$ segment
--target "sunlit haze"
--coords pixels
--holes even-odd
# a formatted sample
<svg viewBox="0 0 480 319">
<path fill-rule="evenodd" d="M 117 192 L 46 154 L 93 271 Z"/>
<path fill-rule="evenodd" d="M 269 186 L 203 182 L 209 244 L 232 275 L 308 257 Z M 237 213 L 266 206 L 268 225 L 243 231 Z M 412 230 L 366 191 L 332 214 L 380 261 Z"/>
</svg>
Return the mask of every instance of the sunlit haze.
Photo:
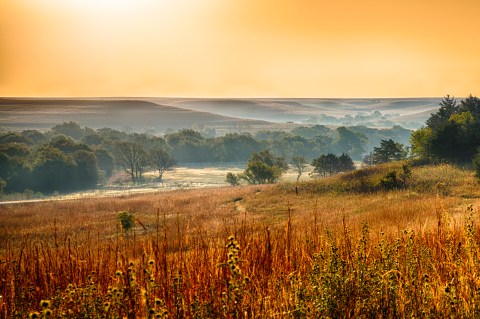
<svg viewBox="0 0 480 319">
<path fill-rule="evenodd" d="M 379 0 L 146 0 L 0 0 L 0 96 L 62 97 L 95 96 L 272 97 L 423 97 L 477 94 L 480 86 L 480 51 L 478 15 L 480 11 L 480 0 L 409 0 L 401 1 Z"/>
</svg>

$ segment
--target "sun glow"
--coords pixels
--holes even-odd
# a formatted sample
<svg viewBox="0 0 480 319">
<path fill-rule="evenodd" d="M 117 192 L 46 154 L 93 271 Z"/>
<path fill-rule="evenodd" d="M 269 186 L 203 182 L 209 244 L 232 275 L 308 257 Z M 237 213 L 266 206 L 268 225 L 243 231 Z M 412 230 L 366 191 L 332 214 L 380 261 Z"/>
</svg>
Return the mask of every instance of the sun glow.
<svg viewBox="0 0 480 319">
<path fill-rule="evenodd" d="M 139 0 L 65 0 L 61 2 L 63 6 L 69 6 L 75 10 L 84 10 L 102 12 L 118 12 L 134 10 L 142 9 L 146 9 L 146 7 L 152 6 L 156 3 L 161 2 L 164 6 L 169 2 L 165 1 Z"/>
<path fill-rule="evenodd" d="M 106 96 L 110 95 L 201 96 L 370 97 L 377 97 L 467 95 L 480 86 L 480 61 L 474 53 L 480 51 L 480 42 L 471 41 L 480 31 L 475 14 L 480 10 L 480 1 L 466 0 L 436 0 L 393 2 L 381 0 L 340 0 L 336 1 L 312 0 L 248 0 L 236 1 L 214 0 L 0 0 L 2 7 L 0 13 L 0 96 Z"/>
</svg>

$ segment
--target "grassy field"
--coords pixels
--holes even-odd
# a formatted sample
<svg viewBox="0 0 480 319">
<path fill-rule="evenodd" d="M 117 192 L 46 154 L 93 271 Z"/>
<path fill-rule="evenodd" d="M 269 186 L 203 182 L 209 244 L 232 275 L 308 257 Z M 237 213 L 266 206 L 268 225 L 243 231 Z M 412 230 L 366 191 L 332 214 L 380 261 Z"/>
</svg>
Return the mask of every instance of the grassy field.
<svg viewBox="0 0 480 319">
<path fill-rule="evenodd" d="M 301 182 L 297 196 L 294 184 L 288 182 L 274 185 L 227 187 L 92 199 L 82 199 L 0 207 L 0 318 L 46 317 L 55 318 L 404 318 L 471 318 L 480 316 L 480 234 L 478 209 L 480 190 L 471 172 L 446 165 L 414 168 L 406 190 L 381 191 L 377 183 L 388 171 L 401 169 L 401 164 L 397 163 L 323 179 Z M 124 231 L 118 219 L 120 210 L 134 213 L 135 223 L 132 229 Z"/>
</svg>

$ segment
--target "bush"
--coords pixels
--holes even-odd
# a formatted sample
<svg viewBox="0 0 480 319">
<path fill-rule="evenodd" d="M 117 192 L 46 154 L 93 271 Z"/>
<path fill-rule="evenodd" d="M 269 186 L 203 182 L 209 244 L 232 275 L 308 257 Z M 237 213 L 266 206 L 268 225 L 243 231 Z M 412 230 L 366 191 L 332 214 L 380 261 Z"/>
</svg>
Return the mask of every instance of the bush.
<svg viewBox="0 0 480 319">
<path fill-rule="evenodd" d="M 240 177 L 236 174 L 229 172 L 226 176 L 226 182 L 233 186 L 239 185 L 240 181 Z"/>
<path fill-rule="evenodd" d="M 389 171 L 379 182 L 379 186 L 384 190 L 392 190 L 401 188 L 402 184 L 401 180 L 397 178 L 397 172 L 395 171 Z"/>
<path fill-rule="evenodd" d="M 126 232 L 133 228 L 135 219 L 134 218 L 134 214 L 128 211 L 120 211 L 117 215 L 117 219 L 118 219 L 121 225 L 123 230 Z"/>
</svg>

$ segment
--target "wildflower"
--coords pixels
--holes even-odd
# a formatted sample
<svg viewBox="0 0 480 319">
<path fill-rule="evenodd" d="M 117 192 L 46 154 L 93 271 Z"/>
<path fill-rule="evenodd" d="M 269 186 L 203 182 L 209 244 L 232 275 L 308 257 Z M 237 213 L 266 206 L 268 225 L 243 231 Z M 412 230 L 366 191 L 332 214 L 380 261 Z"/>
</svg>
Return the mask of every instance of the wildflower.
<svg viewBox="0 0 480 319">
<path fill-rule="evenodd" d="M 29 314 L 29 318 L 32 319 L 36 319 L 40 318 L 40 314 L 37 312 L 33 312 Z"/>
<path fill-rule="evenodd" d="M 154 315 L 155 314 L 155 310 L 153 309 L 149 309 L 149 315 Z"/>
<path fill-rule="evenodd" d="M 155 304 L 156 306 L 160 306 L 161 304 L 161 300 L 158 298 L 155 299 Z"/>
<path fill-rule="evenodd" d="M 43 308 L 49 308 L 51 304 L 52 303 L 48 300 L 43 300 L 40 302 L 40 306 Z"/>
<path fill-rule="evenodd" d="M 148 263 L 150 265 L 154 265 L 154 260 L 149 260 Z"/>
<path fill-rule="evenodd" d="M 43 313 L 44 313 L 45 317 L 48 317 L 52 315 L 52 310 L 50 309 L 45 309 Z"/>
<path fill-rule="evenodd" d="M 133 267 L 134 266 L 134 262 L 132 261 L 130 261 L 129 264 L 130 267 Z"/>
<path fill-rule="evenodd" d="M 118 270 L 115 272 L 115 276 L 119 277 L 122 276 L 123 272 L 122 274 L 122 271 Z"/>
</svg>

